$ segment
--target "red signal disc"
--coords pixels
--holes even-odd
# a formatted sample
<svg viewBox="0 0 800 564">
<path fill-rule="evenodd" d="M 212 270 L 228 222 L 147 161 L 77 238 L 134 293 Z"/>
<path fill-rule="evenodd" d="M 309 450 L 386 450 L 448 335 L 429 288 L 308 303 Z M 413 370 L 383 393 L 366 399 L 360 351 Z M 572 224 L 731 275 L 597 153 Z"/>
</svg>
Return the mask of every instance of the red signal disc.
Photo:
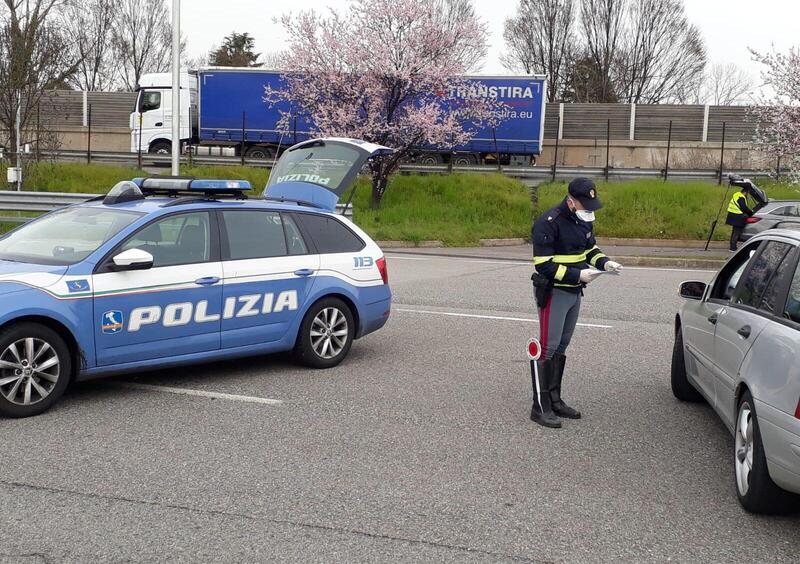
<svg viewBox="0 0 800 564">
<path fill-rule="evenodd" d="M 538 340 L 534 338 L 529 341 L 527 347 L 527 354 L 530 360 L 538 360 L 541 355 L 541 346 Z"/>
</svg>

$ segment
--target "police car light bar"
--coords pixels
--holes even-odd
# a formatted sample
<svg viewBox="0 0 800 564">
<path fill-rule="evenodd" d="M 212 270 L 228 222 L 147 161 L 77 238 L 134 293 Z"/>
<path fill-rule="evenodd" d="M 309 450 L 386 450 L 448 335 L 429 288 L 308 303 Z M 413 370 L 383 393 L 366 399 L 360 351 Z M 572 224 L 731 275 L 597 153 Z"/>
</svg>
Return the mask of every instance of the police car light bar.
<svg viewBox="0 0 800 564">
<path fill-rule="evenodd" d="M 148 178 L 136 178 L 132 181 L 141 188 L 143 194 L 161 194 L 176 195 L 180 193 L 188 193 L 192 194 L 202 193 L 208 195 L 230 195 L 241 196 L 242 192 L 253 189 L 249 181 L 241 180 L 220 180 L 198 179 L 191 177 L 150 177 Z"/>
</svg>

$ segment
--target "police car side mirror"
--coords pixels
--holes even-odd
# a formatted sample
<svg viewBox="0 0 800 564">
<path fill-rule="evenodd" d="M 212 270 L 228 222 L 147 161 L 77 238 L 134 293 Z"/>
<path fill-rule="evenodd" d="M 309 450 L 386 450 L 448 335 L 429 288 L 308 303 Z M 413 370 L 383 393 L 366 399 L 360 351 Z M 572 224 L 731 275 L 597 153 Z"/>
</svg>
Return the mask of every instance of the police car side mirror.
<svg viewBox="0 0 800 564">
<path fill-rule="evenodd" d="M 701 300 L 705 293 L 707 287 L 706 283 L 698 281 L 689 281 L 681 283 L 679 293 L 682 298 L 696 300 Z"/>
<path fill-rule="evenodd" d="M 153 267 L 154 258 L 151 254 L 143 250 L 142 249 L 129 249 L 113 257 L 113 270 L 121 271 L 132 270 L 145 270 Z"/>
</svg>

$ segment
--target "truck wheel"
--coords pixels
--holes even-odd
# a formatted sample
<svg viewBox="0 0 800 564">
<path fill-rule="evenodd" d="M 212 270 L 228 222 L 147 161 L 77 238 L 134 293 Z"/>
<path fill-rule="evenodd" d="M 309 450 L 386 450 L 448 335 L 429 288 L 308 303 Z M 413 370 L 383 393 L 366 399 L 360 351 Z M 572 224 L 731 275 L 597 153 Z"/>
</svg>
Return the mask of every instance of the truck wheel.
<svg viewBox="0 0 800 564">
<path fill-rule="evenodd" d="M 682 329 L 678 328 L 676 332 L 672 356 L 671 375 L 671 385 L 674 396 L 681 401 L 692 402 L 701 402 L 704 398 L 692 385 L 689 381 L 686 373 L 684 345 L 682 335 Z"/>
<path fill-rule="evenodd" d="M 246 158 L 251 159 L 257 159 L 266 160 L 271 159 L 275 156 L 273 150 L 267 147 L 255 146 L 247 149 L 245 155 Z"/>
<path fill-rule="evenodd" d="M 299 363 L 310 367 L 323 369 L 335 367 L 346 357 L 351 347 L 355 333 L 355 324 L 352 312 L 344 302 L 337 298 L 324 298 L 313 305 L 308 311 L 303 319 L 294 352 L 294 356 Z"/>
<path fill-rule="evenodd" d="M 746 511 L 754 513 L 782 513 L 800 508 L 799 497 L 783 490 L 774 483 L 769 475 L 767 463 L 754 406 L 754 402 L 750 391 L 746 389 L 739 403 L 735 429 L 734 468 L 738 499 Z"/>
<path fill-rule="evenodd" d="M 419 160 L 419 164 L 427 166 L 434 166 L 443 164 L 443 159 L 441 155 L 437 153 L 427 153 L 420 156 Z"/>
<path fill-rule="evenodd" d="M 172 146 L 171 143 L 164 141 L 158 141 L 151 144 L 149 149 L 149 153 L 154 154 L 159 154 L 163 155 L 166 154 L 171 154 L 172 150 Z"/>
<path fill-rule="evenodd" d="M 461 154 L 453 156 L 453 165 L 458 166 L 471 166 L 476 163 L 476 159 L 472 155 L 466 154 Z"/>
<path fill-rule="evenodd" d="M 36 323 L 23 323 L 6 328 L 0 332 L 0 416 L 19 418 L 37 415 L 45 411 L 60 399 L 68 385 L 71 377 L 71 357 L 69 349 L 62 338 L 52 329 Z"/>
</svg>

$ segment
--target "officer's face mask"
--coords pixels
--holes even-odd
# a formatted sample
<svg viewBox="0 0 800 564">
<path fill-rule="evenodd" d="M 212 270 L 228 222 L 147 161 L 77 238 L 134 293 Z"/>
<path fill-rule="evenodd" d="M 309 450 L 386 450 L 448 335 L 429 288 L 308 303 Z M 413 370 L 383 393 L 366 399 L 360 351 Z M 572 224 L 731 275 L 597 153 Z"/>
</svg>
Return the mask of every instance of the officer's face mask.
<svg viewBox="0 0 800 564">
<path fill-rule="evenodd" d="M 595 215 L 593 211 L 583 210 L 578 209 L 573 199 L 570 197 L 569 199 L 570 207 L 577 217 L 582 221 L 587 222 L 591 222 L 595 221 Z"/>
</svg>

